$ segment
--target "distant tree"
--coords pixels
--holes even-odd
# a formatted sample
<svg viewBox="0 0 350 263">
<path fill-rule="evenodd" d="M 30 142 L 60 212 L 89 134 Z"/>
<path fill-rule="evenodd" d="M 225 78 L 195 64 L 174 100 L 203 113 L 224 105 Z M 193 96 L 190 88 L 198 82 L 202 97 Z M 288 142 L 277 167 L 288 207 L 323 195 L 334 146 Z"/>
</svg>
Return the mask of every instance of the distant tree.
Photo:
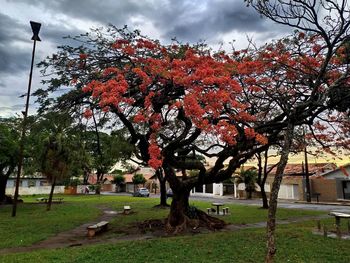
<svg viewBox="0 0 350 263">
<path fill-rule="evenodd" d="M 55 187 L 57 180 L 61 180 L 68 176 L 70 163 L 69 150 L 65 144 L 63 134 L 59 132 L 48 137 L 43 145 L 45 145 L 41 157 L 42 162 L 41 167 L 41 171 L 47 178 L 51 183 L 51 189 L 48 202 L 47 208 L 48 212 L 51 208 L 52 199 Z"/>
<path fill-rule="evenodd" d="M 1 120 L 0 125 L 0 204 L 5 201 L 5 194 L 7 182 L 10 175 L 15 171 L 17 163 L 18 152 L 19 148 L 18 141 L 19 135 L 16 128 L 16 125 L 13 125 L 15 120 Z"/>
<path fill-rule="evenodd" d="M 256 185 L 255 185 L 257 177 L 257 171 L 254 169 L 249 169 L 245 170 L 242 167 L 238 177 L 237 175 L 235 178 L 235 182 L 237 185 L 243 183 L 244 183 L 245 187 L 245 190 L 247 194 L 247 199 L 251 199 L 252 198 L 252 194 L 256 189 Z"/>
<path fill-rule="evenodd" d="M 144 176 L 142 175 L 144 174 L 136 174 L 132 177 L 132 181 L 134 185 L 134 189 L 135 189 L 136 185 L 142 184 L 143 186 L 146 182 L 146 180 Z"/>
<path fill-rule="evenodd" d="M 120 189 L 123 184 L 125 184 L 125 178 L 122 174 L 118 174 L 116 175 L 115 175 L 113 179 L 113 183 L 117 184 L 116 185 L 116 192 L 120 192 Z"/>
</svg>

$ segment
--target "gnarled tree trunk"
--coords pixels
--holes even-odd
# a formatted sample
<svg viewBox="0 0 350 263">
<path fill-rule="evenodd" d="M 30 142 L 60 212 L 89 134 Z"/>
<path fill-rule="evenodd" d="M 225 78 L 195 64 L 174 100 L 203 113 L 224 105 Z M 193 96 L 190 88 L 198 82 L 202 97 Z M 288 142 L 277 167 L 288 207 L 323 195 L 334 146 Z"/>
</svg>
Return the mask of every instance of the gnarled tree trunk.
<svg viewBox="0 0 350 263">
<path fill-rule="evenodd" d="M 176 233 L 174 234 L 182 232 L 186 229 L 188 223 L 188 219 L 187 212 L 189 208 L 189 197 L 190 191 L 184 188 L 179 188 L 181 189 L 173 189 L 173 195 L 172 202 L 170 207 L 170 211 L 167 222 L 166 227 L 167 232 Z"/>
<path fill-rule="evenodd" d="M 173 168 L 163 163 L 165 177 L 170 184 L 173 191 L 173 197 L 172 202 L 170 208 L 170 212 L 167 220 L 166 227 L 166 232 L 175 234 L 180 233 L 184 231 L 189 227 L 194 227 L 194 223 L 197 228 L 200 225 L 204 225 L 210 229 L 214 230 L 223 228 L 226 224 L 223 220 L 213 217 L 209 215 L 204 212 L 194 208 L 189 209 L 189 200 L 190 192 L 194 185 L 190 185 L 185 183 L 177 178 Z M 190 220 L 195 218 L 197 220 Z M 195 224 L 194 221 L 198 221 Z"/>
</svg>

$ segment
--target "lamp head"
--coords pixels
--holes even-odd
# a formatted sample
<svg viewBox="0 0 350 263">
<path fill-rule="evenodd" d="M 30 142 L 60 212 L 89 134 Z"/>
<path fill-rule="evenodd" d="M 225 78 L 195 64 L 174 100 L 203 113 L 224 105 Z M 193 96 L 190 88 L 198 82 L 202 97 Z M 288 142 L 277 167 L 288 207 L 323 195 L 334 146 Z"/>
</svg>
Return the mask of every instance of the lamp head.
<svg viewBox="0 0 350 263">
<path fill-rule="evenodd" d="M 32 40 L 41 41 L 40 37 L 39 36 L 39 32 L 41 27 L 41 23 L 33 22 L 35 21 L 30 21 L 31 26 L 33 34 L 33 37 L 31 38 Z"/>
</svg>

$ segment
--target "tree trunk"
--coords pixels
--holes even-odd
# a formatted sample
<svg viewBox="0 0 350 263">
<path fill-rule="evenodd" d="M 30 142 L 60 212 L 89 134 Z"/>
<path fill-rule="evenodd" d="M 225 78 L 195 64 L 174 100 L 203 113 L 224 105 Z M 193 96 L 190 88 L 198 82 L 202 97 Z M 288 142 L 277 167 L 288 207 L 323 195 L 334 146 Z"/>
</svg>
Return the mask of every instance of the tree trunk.
<svg viewBox="0 0 350 263">
<path fill-rule="evenodd" d="M 170 212 L 165 226 L 166 232 L 175 234 L 183 232 L 187 229 L 187 225 L 192 228 L 196 228 L 200 225 L 205 225 L 212 230 L 221 229 L 225 226 L 225 222 L 223 220 L 213 217 L 209 215 L 204 212 L 194 208 L 189 209 L 189 200 L 190 192 L 194 185 L 186 184 L 177 178 L 174 169 L 169 165 L 165 162 L 163 162 L 163 166 L 165 178 L 170 184 L 173 191 L 173 195 L 172 202 L 170 208 Z"/>
<path fill-rule="evenodd" d="M 270 263 L 274 262 L 274 256 L 276 252 L 275 236 L 276 220 L 277 202 L 278 194 L 284 171 L 285 167 L 287 163 L 293 136 L 294 126 L 289 123 L 285 132 L 284 139 L 284 146 L 283 144 L 280 160 L 277 166 L 276 176 L 275 176 L 272 187 L 270 197 L 270 201 L 268 213 L 267 228 L 267 253 L 265 261 L 266 263 Z"/>
<path fill-rule="evenodd" d="M 263 209 L 267 209 L 269 208 L 267 195 L 265 189 L 265 184 L 269 173 L 272 169 L 271 167 L 268 171 L 268 148 L 264 153 L 264 166 L 261 154 L 261 153 L 256 154 L 256 155 L 258 162 L 258 175 L 257 184 L 259 185 L 262 198 L 263 205 L 262 206 Z M 272 166 L 275 167 L 275 166 L 276 165 Z"/>
<path fill-rule="evenodd" d="M 182 188 L 179 189 L 173 190 L 173 196 L 167 223 L 166 228 L 167 232 L 169 232 L 174 233 L 174 234 L 183 232 L 186 229 L 188 221 L 188 218 L 186 214 L 188 210 L 189 206 L 189 197 L 190 191 L 186 189 Z"/>
<path fill-rule="evenodd" d="M 48 202 L 47 207 L 47 209 L 45 210 L 50 211 L 51 209 L 51 207 L 53 195 L 56 181 L 56 178 L 54 177 L 51 188 Z"/>
<path fill-rule="evenodd" d="M 160 185 L 160 206 L 168 206 L 167 201 L 166 184 L 166 180 L 164 175 L 161 169 L 159 169 L 156 171 L 156 175 L 159 181 Z"/>
<path fill-rule="evenodd" d="M 83 185 L 88 185 L 89 173 L 88 171 L 84 170 L 83 173 Z"/>
<path fill-rule="evenodd" d="M 160 205 L 163 206 L 168 206 L 167 201 L 166 183 L 166 180 L 164 179 L 160 181 Z"/>
<path fill-rule="evenodd" d="M 100 195 L 102 183 L 103 181 L 103 173 L 101 171 L 97 171 L 97 172 L 96 176 L 97 180 L 95 187 L 95 193 L 96 195 Z"/>
<path fill-rule="evenodd" d="M 8 178 L 8 176 L 4 175 L 0 175 L 0 203 L 1 205 L 4 200 L 5 200 L 6 186 Z"/>
<path fill-rule="evenodd" d="M 246 191 L 247 195 L 247 199 L 252 199 L 252 191 Z"/>
<path fill-rule="evenodd" d="M 267 209 L 269 208 L 267 195 L 265 189 L 265 181 L 263 181 L 261 185 L 259 183 L 259 186 L 261 191 L 262 201 L 263 203 L 262 207 L 263 209 Z"/>
<path fill-rule="evenodd" d="M 14 167 L 10 167 L 6 173 L 1 175 L 0 176 L 0 204 L 2 204 L 2 202 L 9 204 L 13 203 L 11 202 L 12 198 L 10 197 L 7 198 L 6 195 L 6 187 L 9 176 L 13 173 L 14 169 Z"/>
</svg>

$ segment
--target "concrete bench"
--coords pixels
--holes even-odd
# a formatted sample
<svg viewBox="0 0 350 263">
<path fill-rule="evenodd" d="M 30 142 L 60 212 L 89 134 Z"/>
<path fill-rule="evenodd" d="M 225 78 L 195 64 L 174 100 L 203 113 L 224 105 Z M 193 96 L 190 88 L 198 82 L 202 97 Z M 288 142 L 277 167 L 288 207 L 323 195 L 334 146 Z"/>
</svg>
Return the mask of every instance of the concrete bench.
<svg viewBox="0 0 350 263">
<path fill-rule="evenodd" d="M 229 207 L 225 207 L 224 209 L 223 207 L 223 213 L 227 215 L 229 214 Z"/>
<path fill-rule="evenodd" d="M 130 214 L 131 210 L 131 207 L 129 206 L 124 206 L 124 210 L 123 213 L 126 214 Z"/>
<path fill-rule="evenodd" d="M 92 237 L 96 235 L 97 233 L 102 232 L 107 230 L 109 222 L 107 221 L 102 221 L 94 225 L 92 225 L 87 227 L 88 232 L 87 235 L 88 237 Z"/>
</svg>

